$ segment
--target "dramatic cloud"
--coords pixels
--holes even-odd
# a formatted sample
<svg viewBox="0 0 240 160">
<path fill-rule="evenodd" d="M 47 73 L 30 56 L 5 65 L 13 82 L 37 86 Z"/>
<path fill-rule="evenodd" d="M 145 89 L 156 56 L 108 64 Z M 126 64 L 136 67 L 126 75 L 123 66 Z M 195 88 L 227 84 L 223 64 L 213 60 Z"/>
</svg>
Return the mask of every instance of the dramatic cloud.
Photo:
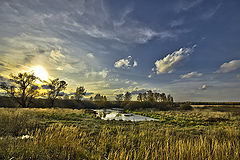
<svg viewBox="0 0 240 160">
<path fill-rule="evenodd" d="M 200 77 L 204 74 L 196 72 L 195 72 L 191 72 L 180 76 L 181 79 L 186 79 L 196 77 Z"/>
<path fill-rule="evenodd" d="M 138 83 L 134 81 L 130 81 L 129 80 L 125 81 L 125 84 L 135 85 L 139 84 Z"/>
<path fill-rule="evenodd" d="M 130 84 L 130 81 L 126 81 L 125 84 Z"/>
<path fill-rule="evenodd" d="M 134 81 L 133 83 L 132 81 L 132 85 L 137 85 L 138 83 Z"/>
<path fill-rule="evenodd" d="M 196 46 L 195 44 L 192 48 L 181 48 L 177 51 L 176 51 L 171 54 L 169 54 L 164 58 L 156 61 L 155 64 L 156 68 L 155 69 L 157 74 L 168 73 L 172 73 L 174 71 L 175 67 L 181 64 L 193 51 Z"/>
<path fill-rule="evenodd" d="M 178 4 L 177 5 L 176 11 L 178 12 L 182 11 L 186 11 L 200 4 L 203 0 L 196 0 L 192 1 L 184 0 L 180 0 Z"/>
<path fill-rule="evenodd" d="M 85 77 L 88 78 L 106 78 L 109 72 L 107 69 L 103 69 L 103 70 L 97 72 L 95 71 L 90 71 L 86 73 L 85 72 Z"/>
<path fill-rule="evenodd" d="M 145 89 L 137 89 L 137 88 L 131 92 L 131 94 L 135 94 L 144 93 L 148 91 Z"/>
<path fill-rule="evenodd" d="M 95 58 L 95 57 L 92 53 L 88 53 L 87 56 L 89 58 Z"/>
<path fill-rule="evenodd" d="M 218 73 L 225 73 L 230 72 L 236 70 L 240 68 L 240 60 L 231 60 L 233 61 L 227 62 L 221 65 L 219 70 L 215 72 Z"/>
<path fill-rule="evenodd" d="M 134 60 L 133 67 L 136 67 L 138 65 L 137 61 Z"/>
<path fill-rule="evenodd" d="M 53 63 L 57 63 L 61 61 L 63 61 L 61 60 L 65 58 L 65 56 L 58 50 L 52 50 L 50 54 L 50 61 L 55 62 Z"/>
<path fill-rule="evenodd" d="M 102 75 L 102 78 L 106 78 L 108 74 L 109 71 L 106 69 L 103 70 L 98 73 L 101 77 Z"/>
<path fill-rule="evenodd" d="M 133 57 L 129 56 L 125 59 L 121 59 L 115 62 L 114 67 L 117 68 L 125 68 L 136 67 L 137 65 L 137 61 L 134 60 L 132 63 L 132 58 Z"/>
<path fill-rule="evenodd" d="M 239 33 L 238 20 L 239 14 L 237 2 L 227 1 L 220 2 L 216 0 L 210 3 L 205 0 L 197 0 L 157 1 L 153 5 L 147 1 L 131 2 L 127 1 L 115 2 L 100 0 L 87 0 L 83 1 L 73 0 L 1 0 L 0 11 L 0 75 L 5 77 L 12 73 L 24 72 L 36 66 L 42 66 L 51 78 L 57 77 L 66 81 L 68 85 L 65 93 L 73 93 L 79 84 L 83 85 L 89 92 L 100 93 L 113 100 L 116 88 L 122 93 L 127 91 L 131 92 L 136 85 L 140 88 L 160 88 L 165 92 L 169 91 L 178 100 L 202 99 L 212 97 L 223 100 L 220 95 L 229 95 L 224 100 L 239 99 L 239 87 L 240 72 L 232 66 L 224 59 L 234 56 L 233 60 L 240 60 L 238 53 L 239 47 L 233 42 L 237 42 Z M 189 58 L 194 47 L 188 46 L 198 41 L 199 45 L 198 51 L 187 65 L 187 69 L 199 67 L 204 75 L 204 82 L 191 79 L 186 81 L 179 78 L 179 72 L 168 75 L 155 76 L 155 74 L 170 73 L 175 70 Z M 191 94 L 204 84 L 215 86 L 209 83 L 215 80 L 221 86 L 226 80 L 229 85 L 223 89 L 219 87 L 220 92 L 216 91 L 217 87 L 209 89 L 201 96 Z M 190 73 L 183 67 L 178 69 L 183 74 L 181 78 L 197 77 L 199 73 Z M 233 74 L 222 76 L 208 73 L 212 70 L 224 73 L 235 70 Z M 208 22 L 206 26 L 206 20 L 215 17 L 219 23 Z M 217 67 L 226 62 L 221 68 L 214 68 L 219 61 L 224 62 Z M 218 32 L 225 31 L 227 27 L 230 32 L 221 32 L 221 39 Z M 169 50 L 160 54 L 155 51 Z M 212 57 L 217 57 L 218 61 L 212 61 Z M 178 84 L 174 86 L 175 81 L 185 84 Z M 198 84 L 189 85 L 191 81 Z M 229 13 L 222 17 L 222 13 Z M 213 63 L 202 63 L 208 61 Z M 120 91 L 123 86 L 124 91 Z M 4 80 L 1 76 L 0 81 Z M 212 89 L 216 92 L 211 93 Z"/>
<path fill-rule="evenodd" d="M 214 8 L 212 8 L 210 9 L 201 16 L 202 19 L 208 19 L 214 16 L 218 9 L 221 7 L 222 3 L 220 3 Z"/>
<path fill-rule="evenodd" d="M 182 19 L 178 19 L 180 20 L 173 20 L 170 24 L 171 27 L 175 27 L 180 26 L 184 24 L 184 20 Z"/>
<path fill-rule="evenodd" d="M 201 90 L 206 90 L 208 86 L 205 84 L 203 85 L 198 89 Z"/>
<path fill-rule="evenodd" d="M 114 65 L 114 67 L 118 68 L 125 67 L 129 67 L 130 66 L 129 63 L 130 63 L 128 59 L 121 59 L 117 61 L 116 61 Z"/>
<path fill-rule="evenodd" d="M 10 79 L 4 76 L 0 75 L 0 83 L 3 82 L 12 83 Z"/>
</svg>

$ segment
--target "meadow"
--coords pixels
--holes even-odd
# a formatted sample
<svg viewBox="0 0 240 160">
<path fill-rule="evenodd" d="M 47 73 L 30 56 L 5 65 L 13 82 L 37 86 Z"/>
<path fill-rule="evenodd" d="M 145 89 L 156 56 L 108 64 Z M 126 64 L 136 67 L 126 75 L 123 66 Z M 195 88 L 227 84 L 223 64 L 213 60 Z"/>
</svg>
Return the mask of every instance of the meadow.
<svg viewBox="0 0 240 160">
<path fill-rule="evenodd" d="M 161 159 L 179 159 L 183 160 L 190 159 L 236 159 L 240 159 L 240 132 L 239 128 L 240 122 L 240 113 L 238 108 L 231 107 L 224 109 L 206 107 L 204 108 L 196 108 L 190 111 L 183 111 L 179 110 L 171 111 L 146 110 L 128 111 L 127 112 L 148 116 L 159 120 L 160 121 L 141 122 L 119 121 L 107 121 L 97 118 L 93 112 L 87 109 L 33 108 L 0 108 L 0 159 L 37 159 L 41 160 L 54 159 L 77 159 L 81 160 L 86 159 L 98 160 L 113 159 L 134 159 L 138 160 Z"/>
</svg>

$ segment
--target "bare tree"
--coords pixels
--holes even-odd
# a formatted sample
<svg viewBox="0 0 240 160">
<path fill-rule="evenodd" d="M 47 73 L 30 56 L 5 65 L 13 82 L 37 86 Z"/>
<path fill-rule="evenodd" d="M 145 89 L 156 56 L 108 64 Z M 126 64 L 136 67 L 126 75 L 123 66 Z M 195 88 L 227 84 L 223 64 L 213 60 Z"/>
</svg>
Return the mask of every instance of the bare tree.
<svg viewBox="0 0 240 160">
<path fill-rule="evenodd" d="M 145 91 L 143 94 L 143 101 L 147 101 L 148 97 L 147 99 L 147 93 Z"/>
<path fill-rule="evenodd" d="M 143 94 L 141 93 L 139 93 L 137 97 L 137 100 L 141 102 L 143 101 Z"/>
<path fill-rule="evenodd" d="M 166 102 L 167 100 L 166 94 L 165 93 L 161 93 L 163 94 L 160 94 L 161 100 L 162 102 Z"/>
<path fill-rule="evenodd" d="M 89 99 L 89 101 L 93 102 L 93 98 L 92 95 Z"/>
<path fill-rule="evenodd" d="M 130 92 L 126 92 L 124 96 L 124 101 L 128 101 L 126 102 L 131 101 L 132 97 L 131 93 Z"/>
<path fill-rule="evenodd" d="M 106 102 L 107 101 L 107 97 L 100 94 L 96 94 L 94 98 L 95 101 L 98 102 Z"/>
<path fill-rule="evenodd" d="M 169 94 L 167 97 L 167 101 L 169 102 L 173 102 L 173 97 Z"/>
<path fill-rule="evenodd" d="M 81 101 L 81 100 L 86 93 L 86 91 L 84 87 L 82 86 L 78 87 L 77 87 L 75 95 L 77 101 Z"/>
<path fill-rule="evenodd" d="M 48 92 L 48 98 L 50 101 L 50 106 L 53 107 L 54 105 L 54 103 L 56 99 L 60 92 L 66 89 L 67 83 L 65 81 L 61 81 L 57 78 L 53 80 L 50 80 L 49 84 L 48 82 L 48 87 L 50 90 Z"/>
<path fill-rule="evenodd" d="M 102 100 L 102 96 L 100 94 L 96 94 L 94 98 L 95 101 L 101 101 Z"/>
<path fill-rule="evenodd" d="M 117 102 L 121 103 L 119 102 L 123 101 L 124 95 L 122 94 L 117 94 L 115 98 Z"/>
<path fill-rule="evenodd" d="M 161 99 L 160 93 L 154 93 L 154 98 L 156 102 L 159 102 Z"/>
<path fill-rule="evenodd" d="M 69 95 L 65 94 L 63 96 L 64 101 L 65 100 L 69 100 Z"/>
<path fill-rule="evenodd" d="M 107 102 L 107 97 L 105 96 L 103 96 L 102 99 L 104 102 Z"/>
<path fill-rule="evenodd" d="M 155 98 L 154 100 L 154 95 L 152 91 L 150 90 L 148 91 L 147 92 L 147 100 L 150 102 L 154 102 Z"/>
<path fill-rule="evenodd" d="M 40 79 L 33 74 L 35 73 L 30 73 L 26 72 L 24 73 L 19 73 L 16 75 L 10 74 L 10 77 L 9 81 L 13 84 L 9 84 L 5 82 L 3 82 L 1 83 L 0 88 L 6 91 L 7 94 L 11 97 L 22 107 L 28 107 L 31 105 L 32 101 L 33 98 L 39 96 L 38 86 L 36 85 L 35 81 Z"/>
</svg>

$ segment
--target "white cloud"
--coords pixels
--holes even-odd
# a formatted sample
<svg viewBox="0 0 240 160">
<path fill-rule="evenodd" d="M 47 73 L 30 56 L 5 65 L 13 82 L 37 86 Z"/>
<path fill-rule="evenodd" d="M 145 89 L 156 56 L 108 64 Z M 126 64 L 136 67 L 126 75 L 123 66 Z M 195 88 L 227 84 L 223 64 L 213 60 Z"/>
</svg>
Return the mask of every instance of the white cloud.
<svg viewBox="0 0 240 160">
<path fill-rule="evenodd" d="M 57 15 L 53 17 L 58 17 L 59 20 L 64 20 L 65 24 L 68 24 L 67 29 L 73 32 L 81 32 L 92 37 L 97 38 L 107 39 L 114 40 L 124 43 L 139 43 L 141 44 L 146 43 L 156 37 L 159 37 L 163 39 L 168 38 L 172 38 L 172 34 L 166 34 L 166 32 L 171 32 L 166 30 L 160 31 L 155 31 L 141 22 L 126 16 L 134 10 L 132 8 L 126 9 L 122 11 L 120 16 L 112 16 L 109 9 L 105 6 L 103 1 L 98 0 L 93 2 L 89 1 L 83 2 L 83 4 L 77 6 L 87 6 L 87 9 L 83 8 L 74 8 L 69 14 L 68 12 L 61 15 Z M 72 16 L 68 15 L 75 15 L 78 17 Z M 81 14 L 78 13 L 80 10 Z"/>
<path fill-rule="evenodd" d="M 230 72 L 236 70 L 240 68 L 240 60 L 231 60 L 233 61 L 227 62 L 221 65 L 219 70 L 215 72 L 218 73 L 225 73 Z"/>
<path fill-rule="evenodd" d="M 136 81 L 127 80 L 123 83 L 127 84 L 132 85 L 137 85 L 138 83 Z"/>
<path fill-rule="evenodd" d="M 183 19 L 179 19 L 177 20 L 173 20 L 170 24 L 171 27 L 175 27 L 180 26 L 184 24 L 184 20 Z"/>
<path fill-rule="evenodd" d="M 133 67 L 136 67 L 138 65 L 137 61 L 134 60 Z"/>
<path fill-rule="evenodd" d="M 195 44 L 192 48 L 181 48 L 177 51 L 172 52 L 174 53 L 169 54 L 165 57 L 163 59 L 157 60 L 155 63 L 156 69 L 157 74 L 168 73 L 172 73 L 174 71 L 175 67 L 181 64 L 193 51 L 196 46 Z"/>
<path fill-rule="evenodd" d="M 55 68 L 58 69 L 56 70 L 63 71 L 63 68 L 59 66 L 60 67 Z"/>
<path fill-rule="evenodd" d="M 191 72 L 180 76 L 181 79 L 186 79 L 196 77 L 200 77 L 204 74 L 196 72 L 195 72 Z"/>
<path fill-rule="evenodd" d="M 130 81 L 125 81 L 125 84 L 130 84 Z"/>
<path fill-rule="evenodd" d="M 132 58 L 133 57 L 129 56 L 125 59 L 121 59 L 115 62 L 114 67 L 117 68 L 123 68 L 136 67 L 137 66 L 137 62 L 135 59 L 132 63 Z"/>
<path fill-rule="evenodd" d="M 57 63 L 60 61 L 62 61 L 63 58 L 64 60 L 65 56 L 58 50 L 52 50 L 50 53 L 50 61 Z"/>
<path fill-rule="evenodd" d="M 138 83 L 134 81 L 133 83 L 132 81 L 132 85 L 137 85 Z"/>
<path fill-rule="evenodd" d="M 201 90 L 206 90 L 208 86 L 205 84 L 203 85 L 198 89 Z"/>
<path fill-rule="evenodd" d="M 146 43 L 153 38 L 160 35 L 161 37 L 160 33 L 155 32 L 152 30 L 147 28 L 144 28 L 136 30 L 136 33 L 131 36 L 135 37 L 135 40 L 136 42 L 141 44 Z"/>
<path fill-rule="evenodd" d="M 176 11 L 178 12 L 182 11 L 186 11 L 200 4 L 203 0 L 195 0 L 193 1 L 181 0 L 177 5 Z"/>
<path fill-rule="evenodd" d="M 131 93 L 135 95 L 140 94 L 138 93 L 143 93 L 147 92 L 147 89 L 135 87 L 135 88 L 132 89 Z"/>
<path fill-rule="evenodd" d="M 89 58 L 94 58 L 96 57 L 92 54 L 94 53 L 88 53 L 87 56 Z"/>
<path fill-rule="evenodd" d="M 95 71 L 90 71 L 85 73 L 85 77 L 88 78 L 106 78 L 109 72 L 107 69 L 103 69 L 103 70 L 97 72 Z"/>
<path fill-rule="evenodd" d="M 203 19 L 208 19 L 214 16 L 219 8 L 221 7 L 222 3 L 220 3 L 214 8 L 212 8 L 206 12 L 200 17 Z"/>
<path fill-rule="evenodd" d="M 114 67 L 118 68 L 125 67 L 129 67 L 130 66 L 129 62 L 130 63 L 128 59 L 120 59 L 120 60 L 115 62 Z"/>
<path fill-rule="evenodd" d="M 106 69 L 103 70 L 98 73 L 101 77 L 102 75 L 102 78 L 106 78 L 108 74 L 109 71 Z"/>
</svg>

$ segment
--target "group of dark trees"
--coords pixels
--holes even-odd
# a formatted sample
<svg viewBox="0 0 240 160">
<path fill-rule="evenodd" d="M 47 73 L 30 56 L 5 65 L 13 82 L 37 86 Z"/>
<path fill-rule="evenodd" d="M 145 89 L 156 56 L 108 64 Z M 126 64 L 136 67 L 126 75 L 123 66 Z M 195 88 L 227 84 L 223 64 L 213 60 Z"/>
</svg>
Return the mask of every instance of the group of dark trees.
<svg viewBox="0 0 240 160">
<path fill-rule="evenodd" d="M 155 108 L 161 110 L 168 110 L 177 108 L 178 106 L 177 104 L 173 103 L 173 98 L 170 94 L 168 95 L 164 94 L 166 93 L 158 93 L 150 90 L 143 93 L 139 93 L 137 96 L 137 101 L 131 101 L 132 97 L 132 94 L 129 92 L 124 93 L 126 94 L 117 94 L 115 97 L 118 106 L 122 107 L 128 110 L 135 110 L 147 108 Z"/>
<path fill-rule="evenodd" d="M 45 96 L 49 101 L 49 105 L 50 107 L 54 107 L 54 103 L 58 97 L 59 97 L 61 92 L 65 90 L 68 84 L 63 80 L 59 80 L 58 78 L 48 81 L 50 82 L 43 81 L 39 78 L 34 75 L 34 73 L 24 72 L 26 73 L 19 73 L 16 75 L 10 74 L 10 79 L 6 82 L 1 82 L 0 84 L 0 88 L 5 91 L 8 96 L 13 98 L 21 107 L 29 107 L 33 103 L 33 99 L 37 97 L 43 97 Z M 80 101 L 85 93 L 86 93 L 85 88 L 81 86 L 82 87 L 77 87 L 75 95 L 76 101 Z M 40 85 L 36 82 L 40 80 Z"/>
<path fill-rule="evenodd" d="M 124 93 L 126 94 L 117 94 L 115 98 L 118 103 L 119 101 L 119 103 L 123 101 L 128 102 L 129 100 L 130 102 L 132 98 L 132 94 L 129 92 Z"/>
<path fill-rule="evenodd" d="M 68 84 L 64 81 L 61 81 L 57 78 L 53 80 L 50 80 L 50 83 L 47 83 L 46 87 L 47 86 L 49 90 L 47 93 L 48 98 L 50 101 L 51 106 L 49 107 L 54 107 L 54 103 L 56 99 L 59 95 L 59 94 L 61 91 L 66 89 L 67 85 Z"/>
<path fill-rule="evenodd" d="M 39 81 L 39 78 L 35 76 L 33 75 L 35 74 L 22 73 L 20 73 L 17 75 L 10 74 L 10 76 L 9 83 L 3 82 L 1 82 L 0 87 L 2 90 L 6 91 L 6 94 L 13 98 L 21 107 L 29 107 L 32 102 L 32 99 L 35 97 L 39 96 L 40 94 L 38 90 L 38 86 L 35 84 L 38 79 Z"/>
<path fill-rule="evenodd" d="M 156 102 L 173 102 L 173 98 L 170 94 L 168 95 L 164 94 L 166 93 L 154 93 L 150 90 L 144 93 L 139 93 L 137 97 L 137 100 L 141 102 L 143 101 Z"/>
<path fill-rule="evenodd" d="M 91 96 L 89 100 L 91 101 L 95 100 L 93 101 L 100 102 L 106 102 L 107 101 L 107 97 L 100 94 L 96 94 L 94 98 L 92 97 Z"/>
<path fill-rule="evenodd" d="M 139 93 L 137 96 L 137 100 L 140 102 L 148 101 L 149 102 L 173 102 L 173 98 L 170 94 L 166 96 L 166 94 L 164 93 L 157 93 L 157 92 L 155 93 L 150 90 L 148 91 L 143 93 Z M 132 97 L 132 94 L 129 92 L 124 93 L 126 94 L 117 94 L 115 98 L 117 102 L 126 101 L 131 101 Z"/>
<path fill-rule="evenodd" d="M 54 107 L 55 102 L 61 96 L 63 96 L 63 92 L 67 86 L 67 82 L 58 78 L 47 81 L 43 81 L 39 78 L 34 75 L 34 73 L 24 72 L 26 73 L 19 73 L 16 75 L 10 74 L 10 79 L 6 82 L 0 82 L 0 89 L 4 90 L 6 94 L 13 99 L 22 107 L 30 107 L 34 99 L 43 97 L 48 100 L 48 107 Z M 107 97 L 101 94 L 97 94 L 89 99 L 90 103 L 94 101 L 94 103 L 91 103 L 101 107 L 107 107 L 105 106 L 114 107 L 124 107 L 128 105 L 143 106 L 141 105 L 149 106 L 149 102 L 153 106 L 160 102 L 168 104 L 173 102 L 173 97 L 164 93 L 155 93 L 150 90 L 144 93 L 139 93 L 137 96 L 137 103 L 133 105 L 132 95 L 129 91 L 124 94 L 117 94 L 115 98 L 116 102 L 107 101 Z M 71 100 L 75 99 L 77 103 L 78 102 L 83 103 L 82 99 L 87 93 L 86 89 L 82 86 L 76 88 L 76 92 L 72 94 Z M 66 93 L 64 100 L 68 100 L 70 98 Z"/>
</svg>

